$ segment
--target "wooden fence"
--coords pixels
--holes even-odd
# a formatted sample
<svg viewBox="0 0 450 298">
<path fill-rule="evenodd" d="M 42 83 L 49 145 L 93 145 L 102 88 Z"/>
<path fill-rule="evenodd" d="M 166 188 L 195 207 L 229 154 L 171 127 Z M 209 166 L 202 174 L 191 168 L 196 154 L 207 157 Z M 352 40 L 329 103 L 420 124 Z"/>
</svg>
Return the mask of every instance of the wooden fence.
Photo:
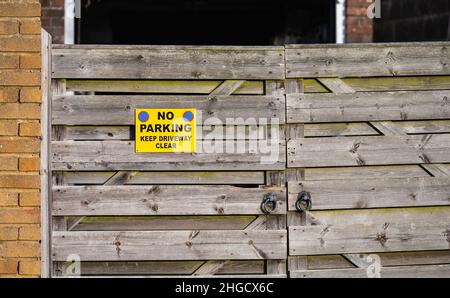
<svg viewBox="0 0 450 298">
<path fill-rule="evenodd" d="M 164 276 L 333 277 L 364 277 L 376 274 L 387 277 L 412 276 L 450 276 L 450 65 L 449 42 L 399 45 L 244 47 L 78 46 L 54 45 L 47 57 L 49 84 L 48 125 L 51 131 L 48 143 L 49 191 L 43 194 L 49 210 L 48 221 L 51 225 L 48 242 L 48 267 L 51 276 L 66 276 L 74 267 L 73 260 L 81 260 L 81 276 Z M 134 108 L 197 108 L 205 119 L 213 117 L 219 124 L 197 123 L 200 133 L 197 142 L 201 146 L 215 127 L 235 133 L 218 137 L 223 148 L 245 148 L 216 152 L 135 154 L 134 149 Z M 264 154 L 248 145 L 254 141 L 269 142 L 277 157 L 270 162 L 260 162 Z M 269 122 L 227 125 L 229 118 L 277 119 L 279 126 Z M 295 209 L 299 193 L 310 195 L 312 204 L 311 210 L 300 212 Z M 260 206 L 268 196 L 276 200 L 276 207 L 267 215 Z"/>
</svg>

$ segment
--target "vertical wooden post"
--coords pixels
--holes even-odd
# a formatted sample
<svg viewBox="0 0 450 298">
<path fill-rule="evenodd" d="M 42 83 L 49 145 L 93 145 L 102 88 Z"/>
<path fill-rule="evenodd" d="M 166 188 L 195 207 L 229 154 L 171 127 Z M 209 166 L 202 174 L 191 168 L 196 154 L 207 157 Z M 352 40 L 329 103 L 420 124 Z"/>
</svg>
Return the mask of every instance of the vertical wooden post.
<svg viewBox="0 0 450 298">
<path fill-rule="evenodd" d="M 40 168 L 41 182 L 41 277 L 46 278 L 50 276 L 51 265 L 50 224 L 51 220 L 50 205 L 51 184 L 50 151 L 51 117 L 50 88 L 51 82 L 51 37 L 49 33 L 42 29 L 41 34 L 41 55 L 42 59 L 41 76 L 41 150 L 40 154 L 41 162 Z"/>
</svg>

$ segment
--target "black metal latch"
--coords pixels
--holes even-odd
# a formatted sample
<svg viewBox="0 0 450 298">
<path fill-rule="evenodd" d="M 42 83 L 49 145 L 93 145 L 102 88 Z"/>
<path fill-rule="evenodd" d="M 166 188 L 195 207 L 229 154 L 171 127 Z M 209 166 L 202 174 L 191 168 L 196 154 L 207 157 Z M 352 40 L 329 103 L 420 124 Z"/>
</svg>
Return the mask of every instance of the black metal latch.
<svg viewBox="0 0 450 298">
<path fill-rule="evenodd" d="M 261 209 L 263 213 L 268 214 L 272 213 L 277 207 L 277 196 L 276 194 L 271 192 L 264 195 L 263 200 L 261 204 Z"/>
<path fill-rule="evenodd" d="M 311 209 L 312 205 L 311 195 L 309 192 L 303 191 L 298 194 L 296 203 L 295 204 L 296 209 L 301 212 L 308 211 Z"/>
</svg>

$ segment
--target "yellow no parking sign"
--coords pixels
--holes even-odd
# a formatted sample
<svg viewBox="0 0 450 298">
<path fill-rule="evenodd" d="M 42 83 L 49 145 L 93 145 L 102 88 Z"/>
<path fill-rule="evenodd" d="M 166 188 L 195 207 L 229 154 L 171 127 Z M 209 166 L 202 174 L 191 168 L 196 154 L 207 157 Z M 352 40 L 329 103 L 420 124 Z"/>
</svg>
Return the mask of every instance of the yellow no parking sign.
<svg viewBox="0 0 450 298">
<path fill-rule="evenodd" d="M 183 109 L 135 109 L 135 141 L 137 153 L 152 152 L 196 152 L 196 109 L 191 108 Z"/>
</svg>

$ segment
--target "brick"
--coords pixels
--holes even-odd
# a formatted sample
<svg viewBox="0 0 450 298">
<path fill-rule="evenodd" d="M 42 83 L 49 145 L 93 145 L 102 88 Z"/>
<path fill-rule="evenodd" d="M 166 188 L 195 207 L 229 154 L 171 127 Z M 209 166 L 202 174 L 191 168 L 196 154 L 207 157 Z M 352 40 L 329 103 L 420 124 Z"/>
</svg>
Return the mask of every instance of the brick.
<svg viewBox="0 0 450 298">
<path fill-rule="evenodd" d="M 24 70 L 0 70 L 0 84 L 7 86 L 15 85 L 26 86 L 39 86 L 41 81 L 41 77 L 40 70 Z"/>
<path fill-rule="evenodd" d="M 41 135 L 41 131 L 40 122 L 36 121 L 32 121 L 34 122 L 24 122 L 19 124 L 19 135 L 22 136 L 39 136 Z"/>
<path fill-rule="evenodd" d="M 30 35 L 26 36 L 16 36 L 8 37 L 0 36 L 0 51 L 23 52 L 40 52 L 40 35 Z"/>
<path fill-rule="evenodd" d="M 40 234 L 40 229 L 39 225 L 36 225 L 34 226 L 20 227 L 19 232 L 19 240 L 34 240 L 38 241 L 41 239 Z"/>
<path fill-rule="evenodd" d="M 40 167 L 40 158 L 38 157 L 21 157 L 19 160 L 19 171 L 27 172 L 32 171 L 39 171 Z"/>
<path fill-rule="evenodd" d="M 14 87 L 9 87 L 3 88 L 5 87 L 0 87 L 0 103 L 4 103 L 9 102 L 7 103 L 17 102 L 19 98 L 19 90 L 21 89 Z"/>
<path fill-rule="evenodd" d="M 0 139 L 0 153 L 38 153 L 40 150 L 40 140 L 38 139 L 22 139 L 4 140 Z"/>
<path fill-rule="evenodd" d="M 20 104 L 16 103 L 0 103 L 0 119 L 36 119 L 40 119 L 41 112 L 39 104 L 31 103 L 24 103 Z"/>
<path fill-rule="evenodd" d="M 14 136 L 18 135 L 18 125 L 16 120 L 0 120 L 0 136 Z M 0 169 L 2 168 L 0 164 Z"/>
<path fill-rule="evenodd" d="M 30 189 L 39 188 L 40 186 L 40 178 L 39 174 L 4 174 L 0 171 L 0 188 L 23 188 Z"/>
<path fill-rule="evenodd" d="M 0 53 L 0 69 L 14 69 L 18 68 L 20 64 L 19 61 L 19 55 L 15 54 L 8 54 Z"/>
<path fill-rule="evenodd" d="M 38 192 L 23 192 L 25 193 L 21 193 L 20 196 L 19 202 L 20 206 L 35 207 L 41 206 L 40 205 L 40 193 Z"/>
<path fill-rule="evenodd" d="M 13 34 L 17 34 L 19 31 L 19 23 L 17 19 L 0 19 L 0 34 L 8 35 Z"/>
<path fill-rule="evenodd" d="M 40 54 L 36 53 L 32 53 L 34 54 L 30 54 L 22 55 L 20 58 L 20 68 L 25 69 L 40 69 L 41 67 L 41 58 Z"/>
<path fill-rule="evenodd" d="M 18 3 L 17 1 L 13 1 L 11 2 L 0 2 L 0 16 L 33 16 L 37 17 L 40 16 L 41 10 L 40 4 L 38 1 L 34 2 L 26 2 Z"/>
<path fill-rule="evenodd" d="M 0 206 L 3 207 L 16 207 L 18 204 L 19 195 L 16 193 L 0 193 Z"/>
<path fill-rule="evenodd" d="M 0 227 L 0 241 L 13 241 L 18 240 L 18 235 L 19 229 L 16 227 Z M 29 239 L 32 240 L 36 240 L 34 239 Z"/>
<path fill-rule="evenodd" d="M 36 260 L 24 260 L 19 262 L 19 274 L 24 275 L 39 275 L 40 273 L 40 261 Z"/>
<path fill-rule="evenodd" d="M 20 90 L 20 102 L 41 102 L 41 89 L 38 87 L 25 87 L 21 89 Z"/>
<path fill-rule="evenodd" d="M 16 171 L 18 168 L 18 158 L 13 156 L 0 156 L 0 171 Z"/>
<path fill-rule="evenodd" d="M 24 19 L 20 20 L 20 33 L 23 34 L 40 34 L 41 32 L 41 26 L 40 19 L 38 18 L 32 18 L 28 19 Z"/>
<path fill-rule="evenodd" d="M 35 207 L 9 207 L 0 209 L 0 222 L 9 224 L 20 223 L 39 223 L 40 217 L 40 209 Z"/>
<path fill-rule="evenodd" d="M 0 274 L 13 274 L 17 273 L 18 265 L 18 261 L 16 260 L 6 259 L 8 260 L 0 260 Z"/>
<path fill-rule="evenodd" d="M 6 241 L 1 243 L 0 244 L 0 251 L 5 257 L 10 258 L 25 258 L 40 257 L 40 243 L 37 241 Z"/>
</svg>

